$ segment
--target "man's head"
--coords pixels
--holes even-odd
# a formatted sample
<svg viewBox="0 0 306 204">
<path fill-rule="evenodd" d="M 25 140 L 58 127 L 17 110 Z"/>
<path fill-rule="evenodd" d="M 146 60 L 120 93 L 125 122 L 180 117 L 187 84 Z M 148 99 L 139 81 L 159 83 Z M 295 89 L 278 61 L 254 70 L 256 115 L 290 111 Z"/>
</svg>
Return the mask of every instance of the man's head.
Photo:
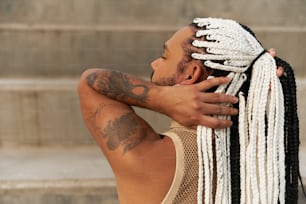
<svg viewBox="0 0 306 204">
<path fill-rule="evenodd" d="M 193 26 L 188 26 L 181 29 L 174 34 L 164 45 L 164 51 L 162 56 L 152 62 L 151 66 L 154 71 L 152 75 L 152 82 L 161 85 L 169 85 L 182 84 L 186 85 L 195 83 L 207 78 L 209 74 L 208 70 L 203 68 L 204 67 L 200 60 L 191 58 L 191 54 L 194 52 L 199 52 L 200 50 L 195 48 L 191 43 L 195 39 L 194 37 L 196 30 Z"/>
<path fill-rule="evenodd" d="M 151 65 L 154 71 L 152 75 L 152 82 L 161 85 L 190 84 L 198 82 L 206 79 L 208 75 L 212 75 L 217 76 L 221 75 L 225 76 L 230 72 L 245 72 L 252 62 L 263 50 L 253 33 L 246 27 L 234 21 L 221 19 L 209 18 L 197 18 L 188 26 L 181 29 L 177 32 L 165 43 L 163 56 L 153 61 Z"/>
</svg>

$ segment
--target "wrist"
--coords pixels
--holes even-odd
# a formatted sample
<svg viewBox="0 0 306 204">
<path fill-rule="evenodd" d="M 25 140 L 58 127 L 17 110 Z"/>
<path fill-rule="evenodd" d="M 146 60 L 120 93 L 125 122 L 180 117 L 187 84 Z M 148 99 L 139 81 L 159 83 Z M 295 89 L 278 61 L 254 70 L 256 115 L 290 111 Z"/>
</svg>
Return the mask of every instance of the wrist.
<svg viewBox="0 0 306 204">
<path fill-rule="evenodd" d="M 148 100 L 147 103 L 149 107 L 146 107 L 154 111 L 159 112 L 163 114 L 168 115 L 168 112 L 169 106 L 167 103 L 167 96 L 169 96 L 170 87 L 168 86 L 163 86 L 153 85 L 149 94 Z"/>
</svg>

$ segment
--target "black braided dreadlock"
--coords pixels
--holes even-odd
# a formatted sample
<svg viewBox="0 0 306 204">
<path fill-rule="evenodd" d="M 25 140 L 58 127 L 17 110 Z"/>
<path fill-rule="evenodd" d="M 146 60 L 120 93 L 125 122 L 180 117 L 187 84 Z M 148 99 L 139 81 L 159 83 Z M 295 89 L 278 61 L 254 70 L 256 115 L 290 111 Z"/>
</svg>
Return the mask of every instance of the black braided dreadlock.
<svg viewBox="0 0 306 204">
<path fill-rule="evenodd" d="M 282 86 L 284 95 L 285 111 L 285 123 L 284 127 L 285 139 L 285 150 L 286 178 L 286 203 L 297 203 L 298 191 L 299 166 L 298 148 L 300 143 L 299 138 L 299 122 L 297 114 L 296 91 L 296 86 L 294 72 L 290 65 L 286 62 L 280 58 L 276 58 L 276 62 L 278 66 L 282 66 L 284 69 L 284 75 L 280 79 Z"/>
</svg>

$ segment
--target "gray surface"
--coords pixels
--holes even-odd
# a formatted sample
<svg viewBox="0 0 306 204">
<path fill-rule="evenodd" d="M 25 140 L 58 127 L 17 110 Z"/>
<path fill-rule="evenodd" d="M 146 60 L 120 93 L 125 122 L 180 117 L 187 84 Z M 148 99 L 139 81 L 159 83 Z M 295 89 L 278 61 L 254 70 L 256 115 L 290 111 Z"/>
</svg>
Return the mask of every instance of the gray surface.
<svg viewBox="0 0 306 204">
<path fill-rule="evenodd" d="M 156 57 L 161 55 L 162 45 L 177 29 L 188 24 L 195 17 L 218 17 L 231 18 L 248 25 L 256 32 L 260 40 L 266 48 L 275 47 L 279 55 L 289 61 L 294 67 L 298 76 L 306 76 L 305 66 L 306 40 L 306 5 L 304 0 L 270 2 L 265 0 L 251 1 L 235 1 L 231 0 L 216 2 L 212 0 L 192 0 L 188 1 L 174 0 L 165 1 L 161 0 L 154 1 L 148 0 L 121 0 L 117 1 L 107 0 L 66 0 L 64 4 L 59 0 L 1 0 L 0 5 L 0 76 L 5 77 L 78 77 L 86 67 L 103 67 L 114 68 L 141 76 L 147 76 L 151 73 L 150 62 Z"/>
<path fill-rule="evenodd" d="M 94 204 L 118 204 L 115 180 L 110 167 L 99 148 L 96 146 L 70 146 L 54 147 L 8 146 L 0 148 L 0 204 L 85 204 L 89 203 Z"/>
<path fill-rule="evenodd" d="M 4 147 L 0 148 L 0 183 L 4 181 L 20 181 L 29 180 L 33 181 L 38 180 L 70 180 L 111 179 L 115 178 L 107 161 L 98 147 L 94 145 L 90 146 L 60 147 L 58 146 L 53 147 L 49 146 L 42 147 L 16 146 Z M 299 154 L 300 156 L 300 165 L 301 175 L 305 180 L 306 176 L 306 146 L 301 145 Z"/>
<path fill-rule="evenodd" d="M 13 80 L 0 80 L 0 144 L 20 144 L 43 145 L 51 145 L 92 144 L 93 140 L 86 128 L 81 115 L 77 87 L 78 79 L 17 79 Z M 153 126 L 156 131 L 163 131 L 169 124 L 169 120 L 157 113 L 142 109 L 136 108 L 137 112 Z"/>
<path fill-rule="evenodd" d="M 78 80 L 74 79 L 69 80 L 65 79 L 58 80 L 48 79 L 27 79 L 17 80 L 0 80 L 0 143 L 4 144 L 21 144 L 44 145 L 50 145 L 93 144 L 93 141 L 86 128 L 80 112 L 79 101 L 76 89 Z M 306 101 L 306 78 L 297 78 L 297 92 L 298 112 L 300 123 L 300 137 L 302 145 L 306 145 L 306 125 L 306 109 L 303 108 Z M 137 108 L 136 110 L 140 116 L 144 118 L 158 133 L 166 130 L 169 125 L 169 119 L 166 117 L 148 110 Z"/>
<path fill-rule="evenodd" d="M 110 179 L 114 178 L 113 174 L 109 165 L 102 153 L 94 144 L 93 146 L 65 147 L 32 147 L 18 146 L 4 147 L 0 148 L 0 181 L 29 180 L 74 180 L 86 179 L 84 180 L 93 179 Z"/>
<path fill-rule="evenodd" d="M 0 204 L 44 204 L 48 203 L 61 204 L 82 204 L 87 203 L 98 204 L 114 204 L 118 203 L 114 178 L 109 166 L 101 154 L 100 150 L 94 146 L 86 147 L 19 147 L 12 147 L 0 148 Z M 300 154 L 302 176 L 305 184 L 306 180 L 306 148 L 302 148 Z M 306 200 L 303 196 L 300 187 L 299 203 L 304 203 Z"/>
<path fill-rule="evenodd" d="M 17 181 L 1 181 L 0 186 L 0 203 L 3 204 L 89 204 L 117 204 L 118 202 L 115 184 L 113 180 L 86 180 L 82 179 L 80 180 L 55 180 Z"/>
<path fill-rule="evenodd" d="M 65 4 L 60 0 L 0 0 L 0 22 L 7 23 L 5 22 L 26 23 L 33 24 L 37 23 L 48 24 L 81 24 L 108 25 L 117 24 L 124 25 L 128 24 L 153 25 L 167 25 L 186 24 L 191 17 L 198 16 L 215 16 L 236 18 L 249 24 L 256 25 L 261 25 L 306 26 L 306 8 L 304 0 L 284 1 L 268 1 L 264 0 L 250 1 L 246 1 L 222 0 L 217 2 L 213 0 L 191 0 L 187 1 L 175 0 L 170 0 L 166 1 L 162 0 L 141 0 L 119 0 L 115 1 L 111 0 L 65 0 Z"/>
<path fill-rule="evenodd" d="M 154 59 L 162 54 L 162 50 L 163 44 L 181 27 L 175 27 L 171 26 L 169 28 L 157 26 L 153 27 L 148 25 L 135 27 L 131 25 L 119 26 L 68 26 L 42 26 L 34 27 L 29 25 L 21 26 L 12 25 L 12 28 L 4 27 L 0 30 L 0 42 L 1 46 L 0 51 L 0 73 L 1 77 L 79 77 L 86 68 L 92 68 L 97 67 L 118 69 L 119 70 L 141 76 L 150 76 L 151 71 L 150 64 Z M 287 28 L 279 26 L 280 27 L 255 27 L 253 28 L 265 48 L 275 48 L 279 56 L 290 62 L 295 69 L 298 76 L 306 76 L 306 72 L 304 68 L 306 61 L 304 53 L 306 53 L 306 27 L 301 27 Z"/>
</svg>

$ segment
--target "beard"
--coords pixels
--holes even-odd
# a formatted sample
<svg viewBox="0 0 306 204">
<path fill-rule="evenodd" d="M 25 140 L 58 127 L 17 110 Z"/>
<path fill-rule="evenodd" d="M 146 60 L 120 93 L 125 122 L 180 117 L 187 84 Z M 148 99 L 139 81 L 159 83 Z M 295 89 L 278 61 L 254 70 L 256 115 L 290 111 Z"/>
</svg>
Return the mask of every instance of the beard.
<svg viewBox="0 0 306 204">
<path fill-rule="evenodd" d="M 177 77 L 176 76 L 178 75 L 174 74 L 173 76 L 169 77 L 162 77 L 157 80 L 152 81 L 154 80 L 153 79 L 154 72 L 152 72 L 151 75 L 151 82 L 157 85 L 162 86 L 171 86 L 176 85 L 176 79 Z"/>
</svg>

